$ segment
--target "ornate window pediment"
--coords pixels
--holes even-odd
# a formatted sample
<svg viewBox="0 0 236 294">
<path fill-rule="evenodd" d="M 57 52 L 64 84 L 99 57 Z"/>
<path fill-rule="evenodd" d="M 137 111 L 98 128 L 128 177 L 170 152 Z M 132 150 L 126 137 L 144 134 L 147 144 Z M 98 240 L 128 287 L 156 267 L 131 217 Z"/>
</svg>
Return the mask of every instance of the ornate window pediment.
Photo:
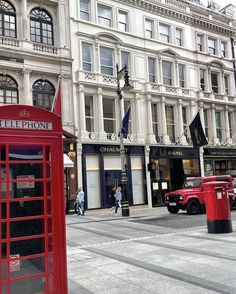
<svg viewBox="0 0 236 294">
<path fill-rule="evenodd" d="M 224 63 L 220 61 L 216 60 L 212 60 L 214 61 L 209 62 L 209 65 L 215 67 L 220 68 L 224 67 Z"/>
<path fill-rule="evenodd" d="M 100 34 L 96 34 L 94 37 L 99 39 L 101 40 L 117 43 L 123 43 L 120 38 L 119 39 L 116 35 L 109 33 L 98 33 Z"/>
<path fill-rule="evenodd" d="M 174 51 L 175 50 L 169 49 L 166 49 L 158 51 L 158 53 L 171 56 L 173 57 L 177 57 L 181 56 Z"/>
</svg>

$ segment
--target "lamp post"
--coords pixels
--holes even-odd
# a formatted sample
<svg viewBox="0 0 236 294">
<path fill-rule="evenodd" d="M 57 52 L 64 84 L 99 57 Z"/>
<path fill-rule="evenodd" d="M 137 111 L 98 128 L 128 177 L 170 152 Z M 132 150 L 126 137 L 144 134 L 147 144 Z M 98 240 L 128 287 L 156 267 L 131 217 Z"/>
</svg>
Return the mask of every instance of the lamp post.
<svg viewBox="0 0 236 294">
<path fill-rule="evenodd" d="M 124 136 L 123 134 L 124 130 L 122 124 L 123 117 L 122 116 L 122 101 L 123 97 L 122 95 L 122 91 L 120 87 L 120 80 L 123 78 L 125 82 L 123 90 L 124 89 L 131 89 L 132 87 L 129 83 L 129 79 L 127 67 L 126 65 L 120 70 L 119 71 L 119 66 L 117 63 L 116 67 L 117 71 L 117 94 L 119 106 L 120 122 L 120 146 L 121 166 L 121 176 L 120 183 L 121 181 L 122 201 L 122 216 L 129 216 L 129 203 L 127 195 L 127 184 L 126 163 L 126 157 L 124 143 Z"/>
</svg>

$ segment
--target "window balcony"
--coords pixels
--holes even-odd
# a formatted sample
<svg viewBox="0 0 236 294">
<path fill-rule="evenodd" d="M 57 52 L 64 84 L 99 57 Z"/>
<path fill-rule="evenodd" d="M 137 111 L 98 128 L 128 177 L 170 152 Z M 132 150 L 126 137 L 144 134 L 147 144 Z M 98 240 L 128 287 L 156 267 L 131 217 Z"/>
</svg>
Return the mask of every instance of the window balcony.
<svg viewBox="0 0 236 294">
<path fill-rule="evenodd" d="M 154 83 L 147 83 L 147 91 L 158 93 L 166 95 L 171 95 L 179 96 L 192 97 L 196 98 L 196 92 L 190 89 L 177 87 L 160 84 Z"/>
<path fill-rule="evenodd" d="M 0 44 L 4 46 L 5 47 L 20 47 L 20 41 L 18 39 L 14 38 L 12 38 L 1 36 L 0 39 Z"/>
<path fill-rule="evenodd" d="M 44 54 L 45 52 L 45 54 L 49 54 L 58 55 L 58 48 L 54 46 L 47 45 L 38 43 L 33 43 L 33 50 L 37 51 Z"/>
</svg>

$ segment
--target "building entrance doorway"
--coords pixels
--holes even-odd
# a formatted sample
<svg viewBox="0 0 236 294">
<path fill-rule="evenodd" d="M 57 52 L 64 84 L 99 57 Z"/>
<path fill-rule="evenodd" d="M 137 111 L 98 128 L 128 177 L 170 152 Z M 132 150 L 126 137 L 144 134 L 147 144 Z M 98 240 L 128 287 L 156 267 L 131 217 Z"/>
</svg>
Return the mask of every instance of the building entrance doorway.
<svg viewBox="0 0 236 294">
<path fill-rule="evenodd" d="M 105 192 L 104 203 L 104 207 L 111 207 L 112 205 L 112 200 L 110 196 L 111 195 L 112 187 L 118 187 L 119 185 L 121 171 L 119 170 L 106 170 L 105 173 Z"/>
<path fill-rule="evenodd" d="M 172 191 L 175 190 L 182 188 L 185 178 L 184 168 L 183 167 L 183 163 L 182 159 L 171 159 L 170 162 L 170 173 L 171 179 L 170 183 L 171 185 L 171 189 Z"/>
</svg>

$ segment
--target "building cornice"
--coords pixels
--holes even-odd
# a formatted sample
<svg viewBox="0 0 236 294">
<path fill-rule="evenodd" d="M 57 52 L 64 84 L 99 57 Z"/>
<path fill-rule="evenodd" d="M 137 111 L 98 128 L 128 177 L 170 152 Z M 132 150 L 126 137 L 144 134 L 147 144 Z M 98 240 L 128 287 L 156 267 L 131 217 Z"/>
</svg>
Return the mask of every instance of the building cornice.
<svg viewBox="0 0 236 294">
<path fill-rule="evenodd" d="M 225 22 L 231 22 L 229 18 L 223 15 L 212 12 L 212 13 L 205 8 L 201 7 L 194 8 L 194 5 L 179 2 L 179 5 L 177 5 L 177 1 L 166 0 L 166 2 L 162 4 L 161 0 L 148 0 L 150 1 L 142 0 L 114 0 L 120 3 L 122 2 L 127 5 L 141 9 L 150 13 L 181 22 L 198 28 L 231 37 L 235 37 L 235 29 Z M 218 15 L 218 19 L 212 17 Z M 202 13 L 204 11 L 207 13 Z M 225 21 L 224 23 L 223 18 Z"/>
</svg>

